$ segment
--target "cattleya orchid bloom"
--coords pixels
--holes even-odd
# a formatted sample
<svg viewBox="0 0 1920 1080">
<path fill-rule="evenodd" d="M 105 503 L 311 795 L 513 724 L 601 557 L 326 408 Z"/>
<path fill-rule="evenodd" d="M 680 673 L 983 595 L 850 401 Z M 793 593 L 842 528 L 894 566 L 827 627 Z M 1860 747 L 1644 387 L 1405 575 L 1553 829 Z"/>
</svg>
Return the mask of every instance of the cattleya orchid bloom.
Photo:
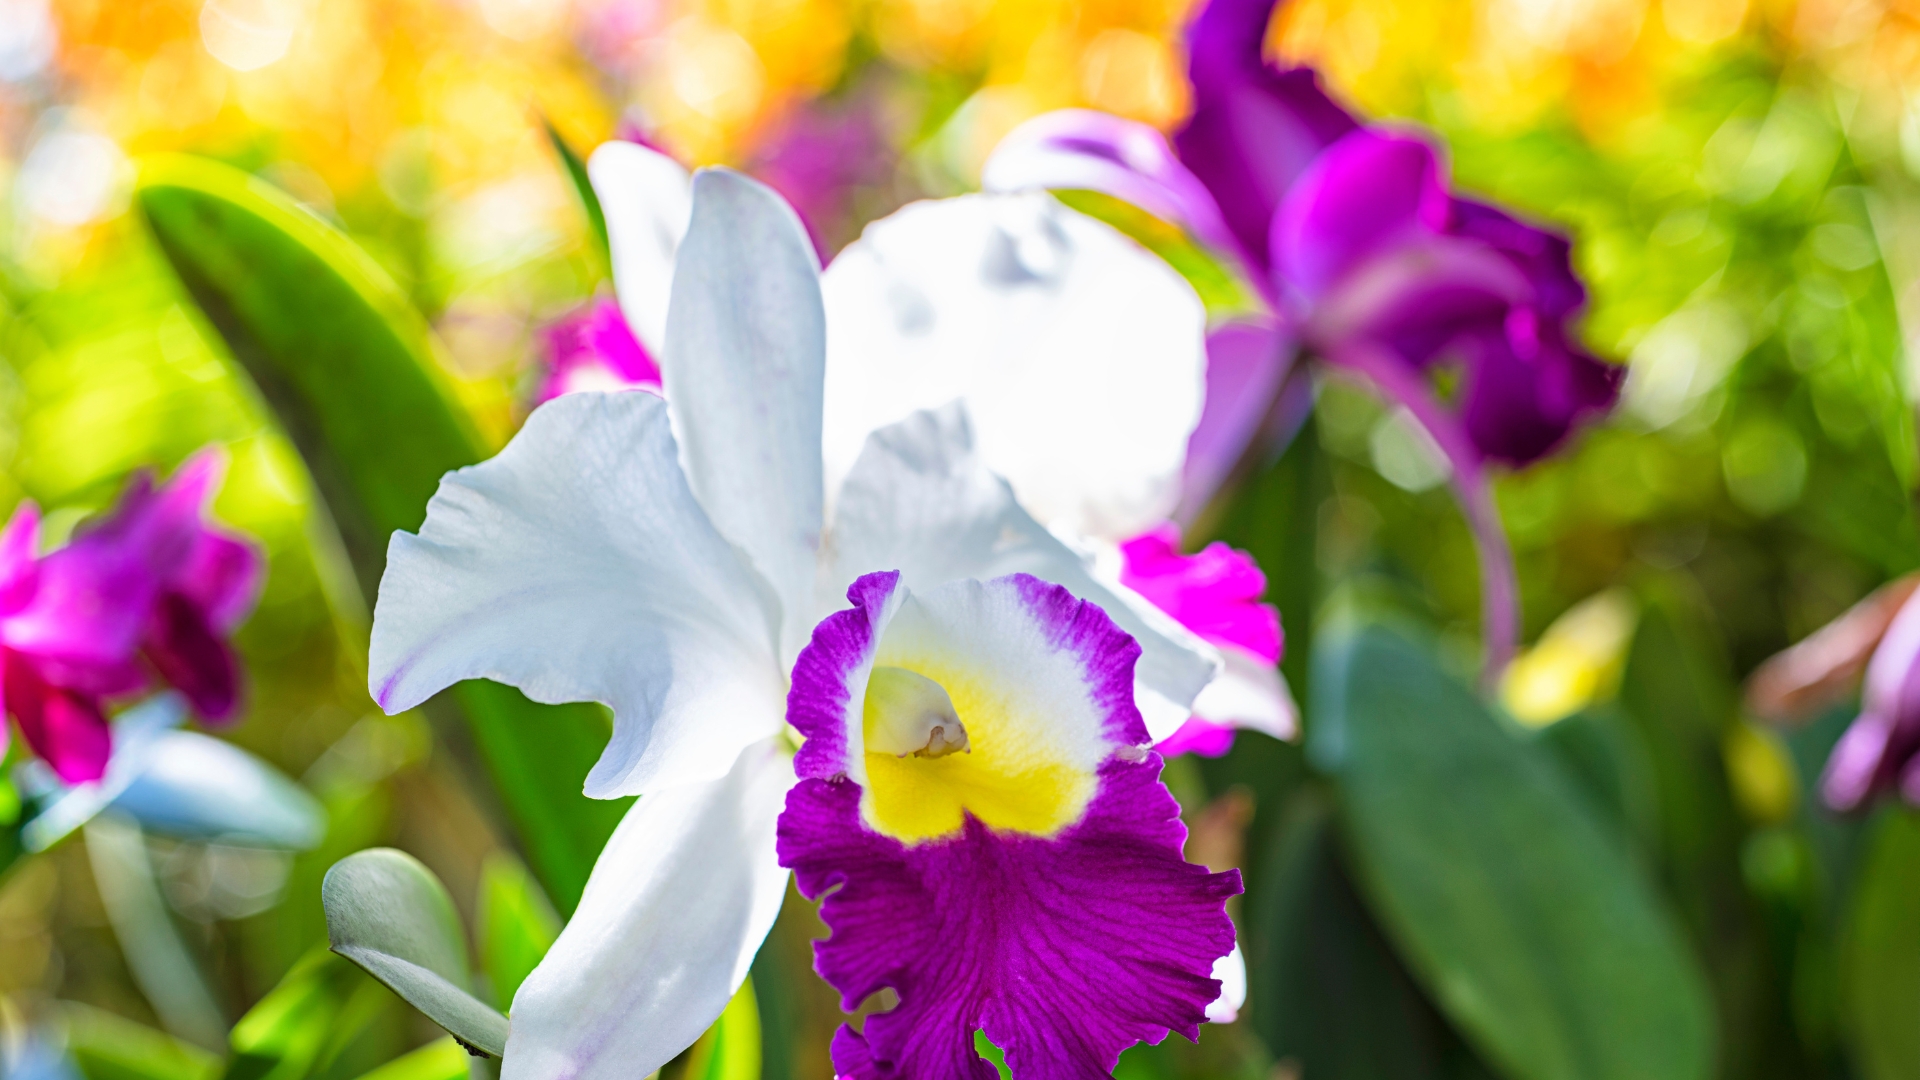
<svg viewBox="0 0 1920 1080">
<path fill-rule="evenodd" d="M 1486 484 L 1486 463 L 1526 464 L 1551 451 L 1582 419 L 1606 411 L 1616 399 L 1623 371 L 1582 351 L 1569 328 L 1586 297 L 1569 264 L 1567 239 L 1449 191 L 1434 147 L 1419 135 L 1364 124 L 1326 96 L 1310 68 L 1276 69 L 1261 54 L 1274 0 L 1209 0 L 1188 34 L 1195 111 L 1171 144 L 1150 127 L 1097 112 L 1072 109 L 1040 116 L 1008 135 L 983 174 L 987 189 L 1082 188 L 1106 192 L 1179 225 L 1240 265 L 1267 305 L 1266 317 L 1222 326 L 1209 340 L 1208 404 L 1187 459 L 1185 513 L 1196 513 L 1251 452 L 1289 429 L 1276 421 L 1299 349 L 1367 379 L 1418 419 L 1443 452 L 1481 549 L 1489 670 L 1498 670 L 1511 652 L 1516 630 L 1512 559 Z M 1436 392 L 1434 373 L 1455 372 L 1457 389 L 1449 403 Z"/>
<path fill-rule="evenodd" d="M 642 1076 L 680 1053 L 718 1016 L 742 981 L 783 900 L 787 874 L 776 853 L 776 822 L 795 776 L 785 723 L 808 693 L 788 672 L 849 585 L 878 570 L 933 598 L 950 582 L 1032 573 L 1110 614 L 1116 659 L 1098 674 L 1059 664 L 992 673 L 1036 697 L 973 697 L 934 667 L 893 679 L 897 713 L 886 746 L 907 739 L 937 690 L 956 709 L 953 726 L 899 750 L 909 756 L 953 749 L 1024 784 L 1023 762 L 1045 773 L 1055 743 L 1091 748 L 1083 700 L 1099 695 L 1110 743 L 1147 762 L 1148 726 L 1108 696 L 1132 698 L 1170 729 L 1219 664 L 1208 648 L 1165 616 L 1127 604 L 1091 576 L 1083 559 L 1035 521 L 975 453 L 964 405 L 920 412 L 873 434 L 845 477 L 829 488 L 821 455 L 824 370 L 831 326 L 812 249 L 797 215 L 768 188 L 728 170 L 705 170 L 692 178 L 689 223 L 676 243 L 663 338 L 663 393 L 571 393 L 539 407 L 499 456 L 445 477 L 418 535 L 395 534 L 380 588 L 371 643 L 370 691 L 383 708 L 398 712 L 467 677 L 508 682 L 539 702 L 602 701 L 614 710 L 614 736 L 585 781 L 590 797 L 641 794 L 601 854 L 573 919 L 515 996 L 504 1078 Z M 593 177 L 611 227 L 619 294 L 636 328 L 650 316 L 652 264 L 635 273 L 637 245 L 657 255 L 659 234 L 633 204 L 649 195 L 600 150 Z M 1153 962 L 1203 1004 L 1221 991 L 1208 973 L 1232 943 L 1221 920 L 1142 927 Z M 1171 804 L 1147 796 L 1134 804 L 1135 845 L 1154 848 L 1181 830 Z M 962 630 L 987 636 L 1025 632 L 1018 610 L 983 611 Z M 961 1002 L 916 1002 L 936 1012 L 944 1030 L 984 1022 Z M 1192 1021 L 1185 997 L 1134 1022 L 1185 1029 Z M 999 721 L 1002 702 L 1061 709 Z M 1095 821 L 1090 813 L 1058 817 L 1061 840 Z M 1119 867 L 1100 888 L 1119 890 L 1134 874 Z M 1079 1049 L 1076 1061 L 1100 1060 L 1105 1041 Z M 1152 788 L 1151 765 L 1128 775 Z M 902 910 L 895 925 L 910 932 L 916 916 Z M 975 959 L 984 939 L 951 955 Z M 1067 759 L 1077 769 L 1111 755 Z"/>
<path fill-rule="evenodd" d="M 807 738 L 794 761 L 801 778 L 779 822 L 778 849 L 805 896 L 817 898 L 832 936 L 817 947 L 817 970 L 839 991 L 848 1012 L 885 986 L 899 994 L 900 1007 L 867 1019 L 862 1033 L 843 1025 L 832 1045 L 838 1077 L 991 1077 L 973 1049 L 976 1028 L 1004 1050 L 1015 1076 L 1106 1076 L 1127 1046 L 1178 1030 L 1193 1040 L 1221 986 L 1195 957 L 1219 957 L 1234 944 L 1223 901 L 1240 890 L 1237 871 L 1216 874 L 1182 860 L 1178 808 L 1162 783 L 1131 691 L 1138 646 L 1097 607 L 1028 575 L 955 582 L 913 593 L 894 571 L 861 576 L 847 592 L 855 607 L 824 619 L 794 669 L 787 719 Z"/>
<path fill-rule="evenodd" d="M 232 719 L 240 703 L 240 666 L 225 639 L 252 608 L 262 578 L 263 562 L 252 544 L 209 523 L 204 513 L 224 469 L 224 456 L 207 450 L 182 465 L 168 483 L 156 488 L 149 473 L 138 474 L 112 510 L 53 553 L 37 556 L 39 515 L 32 502 L 18 508 L 0 536 L 0 661 L 6 711 L 19 725 L 27 744 L 66 784 L 100 780 L 111 754 L 107 703 L 147 690 L 156 680 L 177 689 L 202 719 L 217 722 Z"/>
<path fill-rule="evenodd" d="M 1143 570 L 1141 541 L 1167 536 L 1164 523 L 1178 502 L 1189 439 L 1202 410 L 1204 313 L 1191 288 L 1165 264 L 1116 231 L 1039 193 L 974 196 L 919 202 L 871 225 L 827 267 L 821 282 L 828 325 L 823 454 L 829 491 L 849 473 L 869 433 L 923 410 L 964 401 L 984 464 L 1011 484 L 1020 503 L 1052 531 L 1094 555 L 1096 577 L 1130 603 L 1159 608 L 1223 652 L 1226 670 L 1194 703 L 1191 737 L 1169 747 L 1225 752 L 1237 726 L 1288 738 L 1297 729 L 1295 707 L 1279 672 L 1278 616 L 1258 602 L 1265 581 L 1244 554 L 1232 557 L 1243 568 L 1222 593 L 1222 547 L 1183 569 L 1170 545 Z M 616 228 L 644 238 L 615 257 L 622 301 L 637 326 L 665 302 L 666 262 L 684 226 L 684 172 L 670 159 L 642 146 L 612 142 L 597 150 L 589 165 L 598 188 L 643 195 L 605 208 Z M 1182 613 L 1235 604 L 1275 629 L 1255 643 L 1211 634 L 1217 616 L 1189 623 Z M 1172 736 L 1185 716 L 1168 725 L 1154 712 L 1147 721 L 1156 739 Z M 1157 586 L 1135 592 L 1127 574 Z M 1211 599 L 1182 597 L 1195 588 Z"/>
</svg>

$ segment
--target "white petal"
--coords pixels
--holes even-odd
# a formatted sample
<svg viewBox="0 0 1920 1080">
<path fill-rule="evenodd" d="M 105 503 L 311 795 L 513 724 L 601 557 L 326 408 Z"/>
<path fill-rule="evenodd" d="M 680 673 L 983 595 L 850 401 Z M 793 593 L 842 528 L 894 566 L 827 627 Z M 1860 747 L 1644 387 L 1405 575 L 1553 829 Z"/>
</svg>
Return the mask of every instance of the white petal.
<svg viewBox="0 0 1920 1080">
<path fill-rule="evenodd" d="M 702 513 L 680 471 L 663 401 L 649 393 L 571 394 L 540 406 L 501 454 L 486 462 L 445 476 L 419 535 L 393 535 L 372 630 L 369 687 L 381 707 L 396 713 L 463 679 L 486 678 L 515 686 L 540 703 L 598 700 L 615 709 L 614 737 L 586 781 L 589 796 L 608 797 L 723 776 L 744 746 L 778 731 L 784 716 L 784 674 L 774 653 L 773 597 Z"/>
<path fill-rule="evenodd" d="M 1124 589 L 1095 580 L 1086 560 L 1023 511 L 1006 482 L 992 473 L 975 453 L 965 408 L 957 403 L 938 410 L 923 411 L 873 434 L 841 490 L 832 534 L 833 568 L 823 604 L 839 608 L 838 597 L 858 575 L 879 570 L 900 570 L 906 587 L 919 592 L 961 578 L 989 579 L 1021 571 L 1068 588 L 1077 597 L 1097 604 L 1142 646 L 1142 655 L 1136 669 L 1136 699 L 1154 741 L 1164 738 L 1186 721 L 1193 699 L 1213 677 L 1220 664 L 1217 652 L 1145 601 L 1130 602 Z"/>
<path fill-rule="evenodd" d="M 607 222 L 615 283 L 623 314 L 638 338 L 655 357 L 662 356 L 675 254 L 687 228 L 691 206 L 690 179 L 685 168 L 668 156 L 634 143 L 616 141 L 603 144 L 592 153 L 588 165 L 589 176 Z"/>
<path fill-rule="evenodd" d="M 1022 195 L 980 195 L 917 203 L 871 226 L 831 264 L 822 282 L 828 313 L 827 455 L 829 479 L 844 475 L 859 454 L 865 433 L 919 410 L 963 398 L 974 418 L 982 460 L 1011 482 L 1023 505 L 1049 526 L 1118 539 L 1160 523 L 1173 508 L 1189 435 L 1200 416 L 1204 375 L 1204 311 L 1193 289 L 1158 258 L 1102 223 L 1069 210 L 1042 192 Z"/>
<path fill-rule="evenodd" d="M 557 941 L 515 994 L 501 1080 L 629 1080 L 649 1074 L 688 1047 L 717 1019 L 743 980 L 784 899 L 788 874 L 776 861 L 776 822 L 794 777 L 789 756 L 768 741 L 748 747 L 724 779 L 645 796 L 628 812 L 597 861 L 579 906 Z"/>
<path fill-rule="evenodd" d="M 1207 1007 L 1206 1018 L 1211 1023 L 1232 1023 L 1237 1019 L 1239 1010 L 1244 1006 L 1247 987 L 1247 977 L 1242 951 L 1237 941 L 1230 952 L 1216 960 L 1210 975 L 1222 983 L 1221 995 Z"/>
<path fill-rule="evenodd" d="M 1218 647 L 1225 663 L 1222 673 L 1195 698 L 1192 712 L 1205 719 L 1243 729 L 1259 731 L 1281 740 L 1292 740 L 1298 732 L 1298 711 L 1287 684 L 1278 668 L 1243 650 L 1228 644 Z"/>
<path fill-rule="evenodd" d="M 797 215 L 775 192 L 756 181 L 727 170 L 706 169 L 695 176 L 692 219 L 676 265 L 663 374 L 664 387 L 692 489 L 721 533 L 746 552 L 754 565 L 773 585 L 783 606 L 782 654 L 790 659 L 803 646 L 813 623 L 813 595 L 823 511 L 821 403 L 825 332 L 815 251 Z"/>
</svg>

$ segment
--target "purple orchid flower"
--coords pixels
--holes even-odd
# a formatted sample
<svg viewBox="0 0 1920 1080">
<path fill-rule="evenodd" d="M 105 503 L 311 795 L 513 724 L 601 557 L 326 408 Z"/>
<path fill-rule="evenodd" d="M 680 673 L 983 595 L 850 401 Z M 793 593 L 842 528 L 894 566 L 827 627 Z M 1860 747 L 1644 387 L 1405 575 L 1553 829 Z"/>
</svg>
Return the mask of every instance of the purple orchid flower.
<svg viewBox="0 0 1920 1080">
<path fill-rule="evenodd" d="M 831 1045 L 837 1075 L 853 1080 L 887 1077 L 990 1077 L 973 1046 L 976 1029 L 1004 1049 L 1014 1076 L 1097 1076 L 1111 1073 L 1123 1048 L 1177 1030 L 1193 1040 L 1222 984 L 1211 973 L 1234 943 L 1224 901 L 1241 890 L 1237 871 L 1216 874 L 1184 861 L 1177 805 L 1158 778 L 1161 759 L 1141 750 L 1148 737 L 1131 689 L 1139 646 L 1096 606 L 1028 575 L 952 583 L 912 594 L 895 571 L 863 575 L 847 592 L 855 607 L 823 620 L 794 668 L 787 718 L 807 739 L 793 761 L 799 778 L 778 824 L 778 852 L 805 897 L 818 898 L 832 937 L 816 945 L 816 968 L 851 1010 L 885 985 L 899 993 L 899 1007 L 867 1018 L 863 1032 L 843 1026 Z"/>
<path fill-rule="evenodd" d="M 1920 806 L 1920 598 L 1917 592 L 1904 601 L 1867 661 L 1860 714 L 1831 751 L 1821 782 L 1823 798 L 1834 810 L 1857 810 L 1881 792 L 1893 791 L 1911 805 Z"/>
<path fill-rule="evenodd" d="M 1189 752 L 1220 757 L 1231 748 L 1236 730 L 1249 727 L 1281 739 L 1291 739 L 1297 731 L 1297 711 L 1277 667 L 1283 653 L 1284 640 L 1278 610 L 1261 602 L 1267 579 L 1251 556 L 1217 541 L 1194 555 L 1180 554 L 1178 526 L 1169 524 L 1120 544 L 1120 582 L 1219 650 L 1225 663 L 1221 674 L 1195 698 L 1193 716 L 1154 748 L 1166 756 Z"/>
<path fill-rule="evenodd" d="M 204 720 L 231 720 L 240 702 L 240 666 L 225 638 L 252 608 L 261 578 L 261 557 L 247 541 L 209 525 L 204 512 L 224 467 L 224 457 L 210 450 L 187 461 L 166 485 L 156 488 L 149 473 L 138 475 L 111 513 L 60 549 L 38 558 L 38 509 L 23 504 L 0 535 L 0 661 L 6 711 L 15 718 L 29 746 L 68 784 L 100 779 L 112 750 L 106 716 L 109 702 L 144 690 L 156 679 L 177 689 Z"/>
<path fill-rule="evenodd" d="M 1443 450 L 1481 551 L 1488 668 L 1497 671 L 1511 653 L 1516 626 L 1512 561 L 1487 485 L 1487 463 L 1528 464 L 1557 447 L 1579 423 L 1612 407 L 1624 372 L 1579 349 L 1569 326 L 1586 300 L 1564 237 L 1448 191 L 1438 153 L 1421 135 L 1364 124 L 1326 95 L 1311 68 L 1276 69 L 1261 54 L 1273 0 L 1210 0 L 1189 29 L 1194 113 L 1170 143 L 1145 125 L 1082 109 L 1037 117 L 1008 136 L 989 162 L 983 179 L 988 189 L 1087 188 L 1115 195 L 1175 223 L 1240 264 L 1268 307 L 1264 315 L 1219 328 L 1209 338 L 1208 405 L 1190 446 L 1183 515 L 1196 513 L 1243 460 L 1293 427 L 1279 422 L 1296 356 L 1303 351 L 1364 377 L 1416 415 Z M 1436 393 L 1434 374 L 1445 367 L 1456 375 L 1452 402 Z"/>
<path fill-rule="evenodd" d="M 547 372 L 540 392 L 539 403 L 577 391 L 640 388 L 658 392 L 661 385 L 661 371 L 646 347 L 638 339 L 623 316 L 618 301 L 602 297 L 547 328 Z"/>
</svg>

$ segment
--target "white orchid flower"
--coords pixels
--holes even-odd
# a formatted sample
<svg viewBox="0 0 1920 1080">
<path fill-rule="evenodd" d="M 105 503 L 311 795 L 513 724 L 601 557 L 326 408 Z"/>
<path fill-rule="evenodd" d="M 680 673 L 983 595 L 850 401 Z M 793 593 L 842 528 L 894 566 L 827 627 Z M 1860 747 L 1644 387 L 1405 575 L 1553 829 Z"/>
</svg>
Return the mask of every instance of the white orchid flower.
<svg viewBox="0 0 1920 1080">
<path fill-rule="evenodd" d="M 828 322 L 824 460 L 829 491 L 850 471 L 869 433 L 921 410 L 965 402 L 982 462 L 1009 482 L 1022 506 L 1092 562 L 1094 576 L 1145 618 L 1164 628 L 1166 612 L 1201 611 L 1204 628 L 1235 624 L 1243 632 L 1202 633 L 1223 654 L 1224 670 L 1196 699 L 1192 712 L 1216 724 L 1149 707 L 1146 720 L 1156 741 L 1179 737 L 1169 750 L 1230 737 L 1235 726 L 1290 739 L 1297 729 L 1297 710 L 1277 668 L 1278 624 L 1258 602 L 1265 581 L 1249 559 L 1220 547 L 1204 565 L 1188 567 L 1168 559 L 1156 541 L 1180 497 L 1179 482 L 1206 391 L 1205 312 L 1192 288 L 1162 260 L 1110 227 L 1035 191 L 922 201 L 875 223 L 831 262 L 821 279 Z M 623 313 L 646 347 L 658 351 L 675 246 L 685 227 L 687 172 L 668 157 L 634 143 L 612 142 L 598 148 L 589 165 L 597 189 L 640 194 L 604 208 L 612 231 L 635 238 L 614 259 Z M 1158 585 L 1135 590 L 1149 575 L 1139 552 L 1151 553 Z"/>
<path fill-rule="evenodd" d="M 614 736 L 585 782 L 588 796 L 642 795 L 602 852 L 572 921 L 514 998 L 504 1080 L 643 1076 L 683 1051 L 725 1009 L 777 913 L 788 881 L 775 856 L 775 821 L 794 776 L 783 722 L 790 670 L 810 631 L 861 573 L 896 569 L 911 590 L 1026 571 L 1103 607 L 1143 648 L 1136 687 L 1143 712 L 1179 717 L 1219 664 L 1208 648 L 1167 619 L 1142 617 L 1093 578 L 1082 558 L 1027 514 L 975 453 L 963 405 L 918 412 L 873 434 L 836 488 L 830 526 L 821 446 L 824 369 L 832 318 L 822 304 L 818 264 L 797 215 L 768 188 L 728 170 L 695 174 L 684 234 L 669 244 L 645 205 L 659 190 L 617 165 L 628 150 L 600 151 L 592 175 L 609 220 L 622 303 L 639 327 L 657 311 L 661 258 L 672 248 L 671 288 L 661 321 L 664 393 L 574 393 L 542 405 L 498 457 L 445 477 L 418 535 L 395 534 L 376 606 L 369 687 L 383 708 L 398 712 L 465 678 L 493 678 L 545 703 L 596 700 L 613 708 Z"/>
</svg>

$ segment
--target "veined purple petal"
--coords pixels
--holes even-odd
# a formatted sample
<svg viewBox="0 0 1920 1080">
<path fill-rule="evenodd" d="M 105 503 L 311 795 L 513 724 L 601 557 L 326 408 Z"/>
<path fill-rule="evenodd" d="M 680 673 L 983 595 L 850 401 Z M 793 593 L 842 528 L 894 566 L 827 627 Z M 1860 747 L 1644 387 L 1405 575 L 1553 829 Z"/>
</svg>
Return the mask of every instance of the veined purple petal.
<svg viewBox="0 0 1920 1080">
<path fill-rule="evenodd" d="M 1109 1074 L 1124 1047 L 1178 1030 L 1192 1039 L 1221 988 L 1209 972 L 1234 941 L 1223 901 L 1239 890 L 1238 873 L 1214 874 L 1183 861 L 1177 806 L 1158 779 L 1160 761 L 1135 749 L 1146 733 L 1132 700 L 1132 666 L 1139 649 L 1097 608 L 1030 576 L 956 582 L 914 597 L 890 573 L 863 577 L 848 594 L 856 606 L 823 621 L 795 667 L 788 719 L 809 738 L 795 764 L 802 778 L 779 822 L 779 853 L 808 897 L 827 895 L 820 911 L 834 935 L 816 946 L 816 967 L 852 1008 L 884 986 L 895 989 L 901 1005 L 867 1020 L 862 1034 L 844 1027 L 833 1043 L 836 1071 L 847 1078 L 993 1077 L 972 1048 L 976 1029 L 1004 1048 L 1015 1077 L 1097 1077 Z M 923 809 L 945 799 L 959 807 L 950 819 Z"/>
<path fill-rule="evenodd" d="M 1041 115 L 1020 125 L 1001 140 L 983 169 L 982 186 L 986 191 L 1011 192 L 1033 189 L 1081 189 L 1097 191 L 1122 199 L 1164 220 L 1182 226 L 1206 243 L 1231 251 L 1237 245 L 1207 187 L 1178 160 L 1163 134 L 1151 126 L 1093 110 L 1063 109 Z"/>
<path fill-rule="evenodd" d="M 661 384 L 660 368 L 629 327 L 616 300 L 603 298 L 550 326 L 546 332 L 548 372 L 539 397 L 541 403 L 568 392 L 641 388 L 658 392 Z"/>
</svg>

